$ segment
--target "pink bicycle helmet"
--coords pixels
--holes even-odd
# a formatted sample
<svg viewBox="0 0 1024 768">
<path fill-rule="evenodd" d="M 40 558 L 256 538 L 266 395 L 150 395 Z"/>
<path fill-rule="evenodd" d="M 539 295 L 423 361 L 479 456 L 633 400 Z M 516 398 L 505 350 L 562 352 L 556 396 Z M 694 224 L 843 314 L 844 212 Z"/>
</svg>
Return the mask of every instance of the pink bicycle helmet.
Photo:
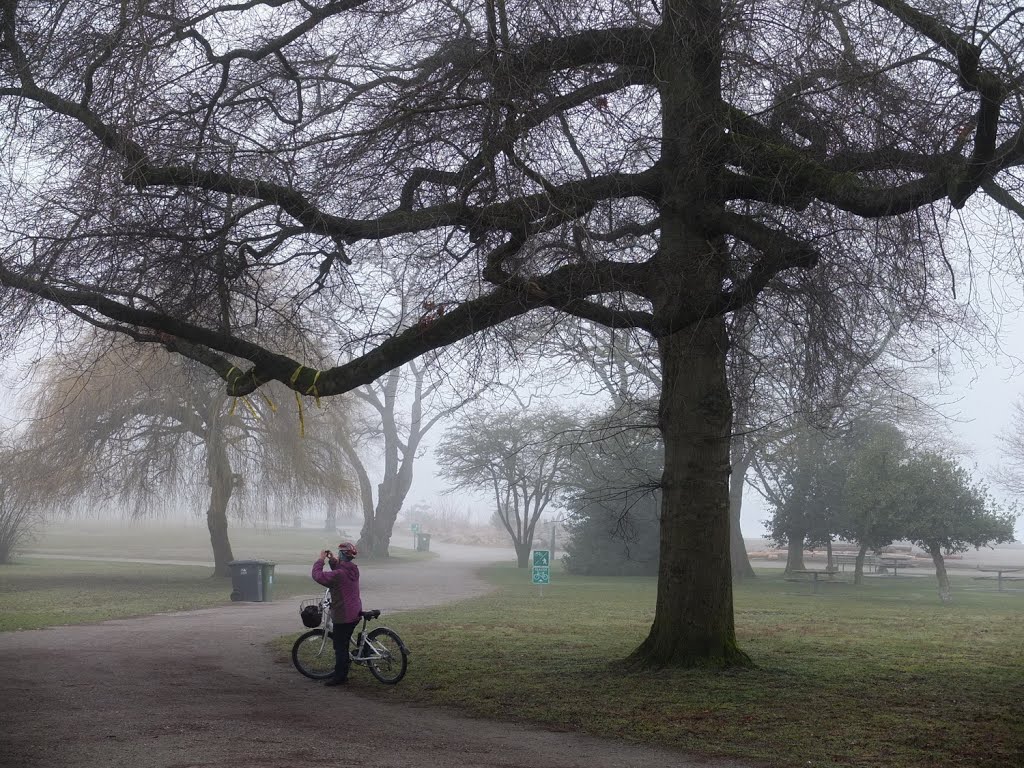
<svg viewBox="0 0 1024 768">
<path fill-rule="evenodd" d="M 343 542 L 338 545 L 338 552 L 339 556 L 344 556 L 350 559 L 354 558 L 358 555 L 358 551 L 355 545 L 350 542 Z"/>
</svg>

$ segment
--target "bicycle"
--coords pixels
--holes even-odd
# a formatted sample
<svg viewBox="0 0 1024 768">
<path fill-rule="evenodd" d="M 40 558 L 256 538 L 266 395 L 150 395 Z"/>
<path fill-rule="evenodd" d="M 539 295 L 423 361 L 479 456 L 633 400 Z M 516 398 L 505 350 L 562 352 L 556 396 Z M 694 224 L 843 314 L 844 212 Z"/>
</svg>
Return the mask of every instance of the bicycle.
<svg viewBox="0 0 1024 768">
<path fill-rule="evenodd" d="M 383 684 L 396 685 L 406 674 L 408 663 L 408 649 L 398 634 L 387 627 L 379 627 L 366 632 L 368 622 L 379 618 L 381 610 L 361 611 L 362 624 L 358 633 L 353 633 L 350 649 L 350 658 L 353 664 L 367 667 L 373 676 Z M 297 670 L 305 676 L 315 680 L 325 679 L 333 675 L 335 667 L 335 658 L 333 646 L 333 622 L 330 616 L 330 591 L 326 590 L 323 598 L 303 600 L 300 606 L 300 615 L 305 625 L 316 627 L 298 637 L 292 647 L 292 661 Z"/>
</svg>

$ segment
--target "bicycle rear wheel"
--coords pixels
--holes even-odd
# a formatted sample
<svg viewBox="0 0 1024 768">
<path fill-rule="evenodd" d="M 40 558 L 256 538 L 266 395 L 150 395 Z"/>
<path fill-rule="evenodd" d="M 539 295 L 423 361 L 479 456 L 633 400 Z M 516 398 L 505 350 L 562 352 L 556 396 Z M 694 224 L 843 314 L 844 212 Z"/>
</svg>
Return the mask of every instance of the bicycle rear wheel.
<svg viewBox="0 0 1024 768">
<path fill-rule="evenodd" d="M 292 661 L 297 670 L 307 677 L 317 680 L 326 679 L 334 674 L 335 666 L 335 655 L 333 645 L 333 633 L 320 628 L 305 633 L 296 640 L 292 648 Z"/>
<path fill-rule="evenodd" d="M 366 660 L 366 664 L 373 676 L 383 683 L 392 685 L 398 683 L 405 675 L 408 663 L 408 652 L 401 638 L 392 630 L 385 628 L 377 628 L 368 633 L 367 639 L 372 645 L 374 657 Z"/>
</svg>

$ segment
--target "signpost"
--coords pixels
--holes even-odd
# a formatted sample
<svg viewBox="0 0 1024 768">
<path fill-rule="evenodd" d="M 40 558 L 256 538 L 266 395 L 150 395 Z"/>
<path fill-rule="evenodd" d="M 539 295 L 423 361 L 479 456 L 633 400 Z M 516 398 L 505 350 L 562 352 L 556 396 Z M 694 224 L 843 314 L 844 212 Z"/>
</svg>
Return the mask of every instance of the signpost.
<svg viewBox="0 0 1024 768">
<path fill-rule="evenodd" d="M 413 541 L 413 551 L 417 551 L 418 547 L 418 536 L 420 529 L 420 523 L 411 523 L 411 530 Z"/>
<path fill-rule="evenodd" d="M 543 586 L 550 583 L 550 550 L 535 550 L 532 554 L 532 584 L 539 585 L 541 595 Z"/>
</svg>

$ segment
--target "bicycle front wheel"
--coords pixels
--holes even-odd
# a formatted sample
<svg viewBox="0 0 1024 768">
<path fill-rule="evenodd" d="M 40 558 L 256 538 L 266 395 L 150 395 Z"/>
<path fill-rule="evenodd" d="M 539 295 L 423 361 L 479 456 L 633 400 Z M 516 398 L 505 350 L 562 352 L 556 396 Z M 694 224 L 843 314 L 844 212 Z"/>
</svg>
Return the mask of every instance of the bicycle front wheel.
<svg viewBox="0 0 1024 768">
<path fill-rule="evenodd" d="M 367 665 L 373 676 L 381 682 L 387 684 L 396 684 L 403 678 L 406 672 L 408 663 L 408 652 L 400 637 L 392 630 L 385 628 L 376 628 L 366 636 L 373 650 L 373 657 L 366 660 Z"/>
<path fill-rule="evenodd" d="M 292 661 L 297 670 L 307 677 L 317 680 L 325 679 L 333 675 L 335 670 L 335 655 L 333 645 L 333 633 L 320 628 L 305 633 L 296 640 L 292 648 Z"/>
</svg>

